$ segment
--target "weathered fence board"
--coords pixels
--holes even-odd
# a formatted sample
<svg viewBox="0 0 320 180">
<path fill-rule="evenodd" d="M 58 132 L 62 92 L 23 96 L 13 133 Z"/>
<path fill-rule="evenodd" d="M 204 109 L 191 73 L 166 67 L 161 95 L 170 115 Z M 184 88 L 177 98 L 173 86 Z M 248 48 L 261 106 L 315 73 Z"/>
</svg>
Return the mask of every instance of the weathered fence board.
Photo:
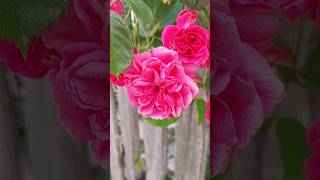
<svg viewBox="0 0 320 180">
<path fill-rule="evenodd" d="M 137 153 L 139 153 L 140 144 L 139 129 L 139 119 L 136 108 L 135 108 L 128 102 L 128 98 L 126 92 L 124 88 L 119 88 L 118 91 L 118 105 L 119 109 L 118 110 L 119 116 L 122 141 L 124 149 L 125 172 L 126 178 L 130 180 L 133 180 L 141 177 L 141 173 L 140 171 L 135 169 L 135 157 Z"/>
<path fill-rule="evenodd" d="M 21 180 L 21 176 L 22 176 L 19 158 L 18 133 L 18 124 L 17 120 L 14 115 L 14 104 L 12 104 L 13 100 L 10 95 L 8 86 L 4 70 L 2 65 L 0 63 L 0 179 L 9 180 Z"/>
<path fill-rule="evenodd" d="M 209 146 L 209 137 L 210 133 L 209 126 L 205 123 L 198 125 L 198 115 L 195 103 L 190 108 L 190 109 L 183 113 L 183 118 L 179 121 L 175 130 L 175 142 L 176 140 L 175 149 L 175 165 L 174 178 L 177 180 L 203 180 L 205 175 L 206 164 L 207 158 L 207 154 Z"/>
<path fill-rule="evenodd" d="M 167 172 L 167 162 L 168 146 L 167 142 L 168 142 L 167 130 L 168 129 L 164 128 L 155 127 L 149 124 L 145 123 L 143 124 L 144 130 L 143 128 L 144 138 L 145 155 L 146 163 L 146 178 L 149 180 L 164 180 Z"/>
</svg>

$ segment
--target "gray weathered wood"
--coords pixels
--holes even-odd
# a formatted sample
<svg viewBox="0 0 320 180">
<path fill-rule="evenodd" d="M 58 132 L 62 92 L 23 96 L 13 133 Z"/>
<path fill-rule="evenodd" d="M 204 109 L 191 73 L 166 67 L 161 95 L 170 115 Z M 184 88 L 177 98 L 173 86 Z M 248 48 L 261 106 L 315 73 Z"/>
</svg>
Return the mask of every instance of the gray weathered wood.
<svg viewBox="0 0 320 180">
<path fill-rule="evenodd" d="M 23 92 L 24 102 L 23 106 L 24 108 L 24 119 L 26 131 L 27 151 L 31 174 L 33 180 L 44 180 L 42 179 L 51 180 L 86 180 L 92 178 L 91 167 L 87 145 L 85 142 L 77 141 L 73 140 L 59 124 L 57 117 L 57 112 L 52 99 L 51 89 L 46 79 L 40 80 L 32 80 L 24 79 L 25 87 Z"/>
<path fill-rule="evenodd" d="M 124 180 L 125 178 L 124 174 L 123 155 L 123 148 L 120 129 L 119 122 L 117 115 L 117 106 L 115 94 L 111 86 L 110 91 L 110 141 L 110 164 L 111 176 L 113 180 Z"/>
<path fill-rule="evenodd" d="M 145 154 L 146 164 L 146 179 L 149 180 L 164 180 L 165 176 L 167 172 L 167 163 L 168 145 L 167 143 L 168 139 L 167 134 L 167 130 L 168 129 L 164 128 L 155 127 L 145 122 L 143 123 L 144 139 Z"/>
<path fill-rule="evenodd" d="M 205 123 L 198 125 L 197 120 L 198 115 L 196 107 L 194 103 L 189 110 L 185 111 L 182 118 L 178 123 L 175 132 L 175 139 L 176 143 L 175 146 L 175 165 L 174 178 L 177 180 L 203 180 L 205 173 L 207 156 L 209 144 L 209 133 L 210 135 L 209 126 Z"/>
<path fill-rule="evenodd" d="M 6 79 L 4 70 L 2 65 L 0 63 L 0 179 L 7 180 L 21 180 L 21 170 L 19 157 L 18 132 L 18 123 L 13 111 L 14 107 L 13 100 L 10 95 L 8 85 Z"/>
<path fill-rule="evenodd" d="M 124 153 L 125 171 L 125 175 L 128 180 L 133 180 L 141 177 L 141 173 L 139 170 L 135 170 L 135 156 L 139 151 L 140 144 L 139 129 L 138 119 L 139 120 L 138 114 L 136 108 L 131 105 L 128 100 L 127 94 L 124 88 L 119 88 L 118 95 L 119 118 L 120 122 L 122 142 L 124 147 Z"/>
</svg>

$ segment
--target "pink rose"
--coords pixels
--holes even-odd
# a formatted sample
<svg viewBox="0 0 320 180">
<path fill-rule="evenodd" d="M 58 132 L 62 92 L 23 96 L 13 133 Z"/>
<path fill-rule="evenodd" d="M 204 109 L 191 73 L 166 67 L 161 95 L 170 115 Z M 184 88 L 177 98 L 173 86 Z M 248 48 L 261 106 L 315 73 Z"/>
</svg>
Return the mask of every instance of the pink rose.
<svg viewBox="0 0 320 180">
<path fill-rule="evenodd" d="M 118 15 L 122 16 L 124 9 L 123 4 L 122 6 L 121 0 L 110 0 L 110 10 L 115 11 Z"/>
<path fill-rule="evenodd" d="M 211 151 L 213 155 L 211 160 L 214 164 L 213 174 L 223 173 L 229 162 L 232 158 L 235 152 L 246 148 L 256 134 L 266 117 L 270 115 L 277 104 L 282 100 L 284 93 L 284 89 L 283 85 L 266 61 L 252 46 L 241 41 L 235 18 L 228 14 L 228 10 L 221 2 L 217 9 L 211 9 L 213 26 L 216 38 L 213 41 L 213 62 L 211 62 L 212 69 L 211 80 L 213 114 L 214 123 L 211 127 L 211 139 L 213 139 Z"/>
<path fill-rule="evenodd" d="M 196 21 L 198 16 L 198 13 L 195 11 L 189 8 L 186 8 L 180 12 L 179 13 L 177 17 L 176 24 L 177 22 L 177 26 L 182 27 L 186 27 L 186 28 L 191 25 L 196 25 Z"/>
<path fill-rule="evenodd" d="M 207 30 L 201 27 L 196 25 L 195 23 L 197 16 L 196 12 L 189 9 L 185 9 L 178 15 L 177 20 L 177 25 L 169 25 L 165 27 L 162 36 L 163 46 L 176 51 L 177 51 L 179 56 L 183 63 L 189 63 L 198 65 L 202 66 L 206 65 L 209 55 L 208 45 L 209 41 L 209 35 Z"/>
<path fill-rule="evenodd" d="M 183 109 L 186 109 L 190 104 L 192 100 L 198 93 L 198 87 L 189 76 L 187 76 L 176 52 L 163 47 L 159 47 L 151 50 L 148 52 L 134 55 L 132 63 L 125 73 L 128 79 L 126 86 L 129 99 L 133 106 L 137 106 L 140 113 L 146 116 L 157 119 L 162 119 L 180 116 Z"/>
</svg>

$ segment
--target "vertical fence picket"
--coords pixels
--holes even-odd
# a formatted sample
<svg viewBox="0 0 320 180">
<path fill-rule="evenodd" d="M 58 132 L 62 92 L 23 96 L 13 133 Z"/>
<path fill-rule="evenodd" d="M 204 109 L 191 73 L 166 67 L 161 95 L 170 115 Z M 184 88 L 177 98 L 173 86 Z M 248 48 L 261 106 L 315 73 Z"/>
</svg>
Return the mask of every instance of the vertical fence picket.
<svg viewBox="0 0 320 180">
<path fill-rule="evenodd" d="M 21 172 L 18 153 L 19 153 L 18 142 L 18 125 L 17 120 L 14 116 L 13 104 L 11 104 L 12 100 L 10 96 L 8 85 L 6 79 L 4 71 L 0 63 L 0 179 L 9 180 L 21 180 Z"/>
<path fill-rule="evenodd" d="M 111 176 L 113 180 L 125 180 L 123 168 L 124 170 L 123 163 L 123 148 L 121 138 L 121 134 L 119 125 L 119 121 L 117 117 L 117 104 L 115 94 L 111 87 L 110 92 L 110 142 L 110 164 Z"/>
<path fill-rule="evenodd" d="M 182 119 L 179 121 L 175 130 L 175 166 L 174 176 L 175 180 L 203 180 L 205 176 L 206 163 L 209 143 L 209 134 L 210 134 L 208 125 L 204 123 L 200 125 L 197 124 L 197 111 L 195 105 L 194 105 L 184 112 Z"/>
<path fill-rule="evenodd" d="M 135 169 L 136 158 L 135 157 L 136 154 L 139 153 L 140 144 L 139 129 L 139 123 L 138 119 L 139 119 L 136 108 L 131 105 L 128 101 L 128 98 L 126 92 L 124 88 L 119 88 L 118 95 L 118 105 L 119 109 L 118 109 L 120 124 L 122 141 L 124 149 L 125 174 L 127 179 L 130 180 L 139 179 L 141 175 L 141 171 Z"/>
<path fill-rule="evenodd" d="M 164 128 L 155 127 L 149 124 L 145 123 L 143 124 L 144 130 L 144 144 L 147 170 L 146 175 L 146 179 L 149 180 L 164 180 L 167 172 L 167 159 L 168 149 L 167 130 L 168 129 Z"/>
</svg>

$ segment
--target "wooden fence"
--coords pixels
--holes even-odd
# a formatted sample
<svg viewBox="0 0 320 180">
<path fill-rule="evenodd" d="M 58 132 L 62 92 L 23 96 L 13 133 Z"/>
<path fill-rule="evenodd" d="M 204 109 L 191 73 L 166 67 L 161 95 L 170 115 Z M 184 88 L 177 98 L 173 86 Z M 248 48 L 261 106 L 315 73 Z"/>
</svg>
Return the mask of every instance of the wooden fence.
<svg viewBox="0 0 320 180">
<path fill-rule="evenodd" d="M 155 127 L 149 124 L 137 113 L 136 108 L 132 106 L 128 101 L 127 95 L 124 88 L 117 88 L 113 87 L 111 90 L 111 117 L 110 121 L 111 127 L 111 144 L 110 161 L 112 178 L 115 180 L 122 180 L 126 179 L 131 180 L 139 179 L 156 180 L 164 180 L 172 171 L 174 179 L 179 180 L 204 180 L 209 142 L 209 136 L 210 132 L 209 127 L 206 123 L 199 125 L 197 123 L 197 111 L 195 106 L 193 106 L 183 113 L 182 117 L 174 127 L 164 128 Z"/>
</svg>

